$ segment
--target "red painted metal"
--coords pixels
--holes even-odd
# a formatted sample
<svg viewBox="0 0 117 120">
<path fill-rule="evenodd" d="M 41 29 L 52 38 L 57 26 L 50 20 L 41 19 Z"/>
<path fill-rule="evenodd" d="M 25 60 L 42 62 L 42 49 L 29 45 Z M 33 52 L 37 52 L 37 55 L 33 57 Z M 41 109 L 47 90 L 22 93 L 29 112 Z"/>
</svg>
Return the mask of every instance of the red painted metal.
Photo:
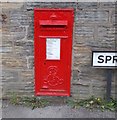
<svg viewBox="0 0 117 120">
<path fill-rule="evenodd" d="M 71 73 L 72 45 L 73 22 L 74 16 L 74 11 L 72 8 L 68 9 L 43 9 L 35 8 L 34 11 L 34 53 L 35 59 L 34 57 L 35 65 L 35 95 L 42 95 L 61 96 L 70 96 L 70 83 Z M 47 50 L 46 46 L 47 38 L 53 38 L 58 39 L 59 37 L 60 43 L 60 61 L 59 59 L 55 60 L 53 59 L 49 60 L 46 55 Z"/>
</svg>

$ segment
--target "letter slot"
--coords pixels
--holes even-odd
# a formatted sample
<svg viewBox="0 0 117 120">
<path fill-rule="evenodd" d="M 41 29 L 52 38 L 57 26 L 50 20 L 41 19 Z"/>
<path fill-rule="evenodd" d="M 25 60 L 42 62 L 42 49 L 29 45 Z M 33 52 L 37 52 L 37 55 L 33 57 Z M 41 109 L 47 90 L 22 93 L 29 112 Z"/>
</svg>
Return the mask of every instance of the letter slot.
<svg viewBox="0 0 117 120">
<path fill-rule="evenodd" d="M 46 29 L 54 30 L 52 29 L 65 29 L 66 28 L 68 24 L 67 21 L 55 20 L 40 20 L 39 23 L 41 28 L 43 29 L 47 28 Z"/>
</svg>

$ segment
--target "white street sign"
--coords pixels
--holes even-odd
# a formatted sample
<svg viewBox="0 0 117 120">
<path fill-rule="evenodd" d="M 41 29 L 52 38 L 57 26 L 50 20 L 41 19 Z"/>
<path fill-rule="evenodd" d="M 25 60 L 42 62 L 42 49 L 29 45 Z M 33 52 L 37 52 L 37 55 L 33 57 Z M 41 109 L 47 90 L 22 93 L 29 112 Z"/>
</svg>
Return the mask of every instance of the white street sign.
<svg viewBox="0 0 117 120">
<path fill-rule="evenodd" d="M 92 66 L 97 67 L 117 67 L 117 51 L 93 51 L 92 54 Z"/>
</svg>

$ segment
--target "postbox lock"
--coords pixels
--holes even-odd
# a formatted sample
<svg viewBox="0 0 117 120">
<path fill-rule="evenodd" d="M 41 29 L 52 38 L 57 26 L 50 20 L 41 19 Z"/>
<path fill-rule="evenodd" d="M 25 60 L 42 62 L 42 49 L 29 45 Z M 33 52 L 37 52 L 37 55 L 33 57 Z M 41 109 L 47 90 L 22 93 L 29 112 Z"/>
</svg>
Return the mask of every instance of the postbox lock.
<svg viewBox="0 0 117 120">
<path fill-rule="evenodd" d="M 54 20 L 57 19 L 57 14 L 56 16 L 54 12 L 50 17 L 50 19 Z"/>
</svg>

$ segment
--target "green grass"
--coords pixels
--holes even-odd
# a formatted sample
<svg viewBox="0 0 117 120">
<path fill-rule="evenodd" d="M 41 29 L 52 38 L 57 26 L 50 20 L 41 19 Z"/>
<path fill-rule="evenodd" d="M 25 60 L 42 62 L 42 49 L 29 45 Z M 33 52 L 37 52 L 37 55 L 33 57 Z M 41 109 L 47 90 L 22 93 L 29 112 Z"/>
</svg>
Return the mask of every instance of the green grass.
<svg viewBox="0 0 117 120">
<path fill-rule="evenodd" d="M 93 97 L 88 98 L 90 99 L 80 100 L 70 99 L 68 98 L 65 103 L 73 108 L 79 109 L 77 108 L 81 107 L 88 108 L 88 109 L 92 109 L 97 108 L 103 111 L 105 110 L 116 111 L 117 109 L 117 101 L 113 99 L 110 100 L 112 101 L 107 102 L 107 101 L 101 98 L 92 96 Z M 40 108 L 50 105 L 50 102 L 46 99 L 41 99 L 43 98 L 39 99 L 38 97 L 19 97 L 17 94 L 13 93 L 12 94 L 10 98 L 10 103 L 14 105 L 21 105 L 25 106 L 30 107 L 33 109 L 38 108 Z M 53 101 L 51 101 L 51 106 L 52 104 L 52 102 L 55 102 Z"/>
<path fill-rule="evenodd" d="M 117 101 L 113 99 L 110 100 L 112 101 L 107 102 L 107 101 L 103 99 L 98 97 L 98 98 L 93 96 L 88 99 L 82 100 L 67 100 L 67 104 L 71 106 L 72 108 L 76 108 L 83 107 L 90 109 L 97 108 L 103 111 L 105 110 L 116 111 L 117 109 Z"/>
<path fill-rule="evenodd" d="M 31 107 L 32 109 L 36 108 L 40 108 L 41 106 L 41 108 L 46 106 L 50 103 L 45 99 L 40 99 L 37 97 L 20 97 L 14 93 L 13 93 L 10 98 L 10 103 L 14 105 L 22 105 L 27 107 Z"/>
</svg>

